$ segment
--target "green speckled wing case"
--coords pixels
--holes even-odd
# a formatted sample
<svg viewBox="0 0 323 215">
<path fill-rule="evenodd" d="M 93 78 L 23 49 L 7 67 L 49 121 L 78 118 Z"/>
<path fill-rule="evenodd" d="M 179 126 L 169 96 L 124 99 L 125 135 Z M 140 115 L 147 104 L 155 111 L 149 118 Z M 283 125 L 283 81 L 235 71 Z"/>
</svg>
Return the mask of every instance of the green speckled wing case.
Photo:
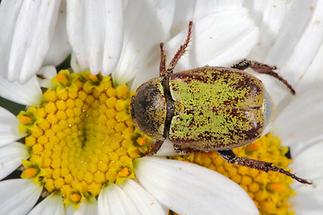
<svg viewBox="0 0 323 215">
<path fill-rule="evenodd" d="M 262 82 L 251 75 L 238 70 L 219 67 L 203 67 L 192 70 L 171 74 L 169 82 L 171 95 L 174 101 L 175 107 L 175 111 L 171 123 L 169 134 L 169 139 L 175 143 L 175 146 L 182 149 L 187 148 L 206 151 L 223 149 L 227 149 L 240 146 L 248 143 L 261 135 L 264 125 L 264 110 L 263 106 L 264 100 L 264 90 Z"/>
</svg>

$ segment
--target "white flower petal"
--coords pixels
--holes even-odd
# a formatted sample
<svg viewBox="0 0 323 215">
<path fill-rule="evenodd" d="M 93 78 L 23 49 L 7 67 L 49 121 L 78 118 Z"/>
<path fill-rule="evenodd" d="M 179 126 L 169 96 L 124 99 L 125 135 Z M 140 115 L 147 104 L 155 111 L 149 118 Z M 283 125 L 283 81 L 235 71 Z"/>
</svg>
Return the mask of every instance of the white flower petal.
<svg viewBox="0 0 323 215">
<path fill-rule="evenodd" d="M 154 215 L 163 215 L 168 214 L 168 211 L 164 209 L 156 199 L 149 193 L 142 188 L 139 184 L 132 180 L 127 180 L 127 181 L 122 187 L 123 190 L 127 195 L 133 202 L 137 207 L 140 212 L 140 214 L 147 215 L 153 214 Z"/>
<path fill-rule="evenodd" d="M 28 157 L 28 152 L 26 148 L 23 144 L 15 142 L 9 144 L 5 146 L 0 147 L 0 180 L 1 180 L 7 176 L 21 165 L 22 161 Z"/>
<path fill-rule="evenodd" d="M 0 108 L 0 146 L 10 143 L 22 137 L 23 136 L 19 134 L 18 127 L 19 123 L 18 120 L 12 113 L 5 109 L 1 107 Z"/>
<path fill-rule="evenodd" d="M 0 96 L 7 99 L 23 105 L 32 105 L 39 104 L 42 93 L 37 80 L 36 77 L 34 77 L 26 82 L 22 84 L 17 82 L 11 82 L 1 77 L 0 78 Z"/>
<path fill-rule="evenodd" d="M 296 154 L 301 148 L 305 147 L 304 143 L 322 136 L 323 126 L 322 120 L 323 118 L 323 93 L 322 95 L 323 88 L 319 86 L 317 87 L 312 86 L 311 88 L 304 89 L 304 92 L 300 92 L 295 95 L 292 99 L 286 108 L 282 110 L 277 118 L 273 123 L 273 127 L 272 129 L 275 134 L 281 138 L 284 145 L 291 146 Z"/>
<path fill-rule="evenodd" d="M 322 43 L 318 51 L 316 56 L 314 58 L 312 63 L 309 67 L 305 74 L 302 78 L 300 82 L 300 88 L 304 85 L 311 85 L 314 83 L 322 83 L 323 81 L 323 72 L 322 74 L 323 63 L 322 58 L 323 60 L 323 43 Z"/>
<path fill-rule="evenodd" d="M 38 75 L 41 75 L 41 77 L 38 77 L 38 81 L 41 87 L 48 88 L 52 85 L 51 82 L 52 78 L 53 78 L 57 75 L 57 71 L 55 67 L 53 66 L 44 66 L 38 71 Z"/>
<path fill-rule="evenodd" d="M 194 25 L 191 43 L 187 53 L 180 60 L 178 66 L 174 69 L 177 71 L 204 66 L 208 64 L 214 66 L 225 65 L 229 66 L 239 59 L 246 57 L 249 53 L 249 52 L 258 41 L 258 31 L 252 20 L 250 18 L 247 10 L 241 8 L 239 9 L 234 9 L 216 12 L 199 20 L 197 20 L 192 24 Z M 170 61 L 173 56 L 183 42 L 187 32 L 187 26 L 183 31 L 166 44 L 166 48 L 168 55 L 168 61 Z"/>
<path fill-rule="evenodd" d="M 170 140 L 166 139 L 162 145 L 161 147 L 156 154 L 156 156 L 175 156 L 177 154 L 174 149 L 173 143 Z"/>
<path fill-rule="evenodd" d="M 179 214 L 257 214 L 257 209 L 252 201 L 242 189 L 242 188 L 227 178 L 215 172 L 197 165 L 186 162 L 149 157 L 141 158 L 136 161 L 136 175 L 139 181 L 147 191 L 151 193 L 158 201 Z"/>
<path fill-rule="evenodd" d="M 250 54 L 249 58 L 255 59 L 259 61 L 264 61 L 264 57 L 266 56 L 268 51 L 274 43 L 276 38 L 279 33 L 290 3 L 290 1 L 274 0 L 261 1 L 253 0 L 245 0 L 244 4 L 250 11 L 256 23 L 259 28 L 260 35 L 258 44 L 254 48 Z"/>
<path fill-rule="evenodd" d="M 113 0 L 107 1 L 100 0 L 88 1 L 71 0 L 67 2 L 67 30 L 70 42 L 77 59 L 82 69 L 90 68 L 91 72 L 96 73 L 100 72 L 102 70 L 104 57 L 109 57 L 111 58 L 104 60 L 105 66 L 114 66 L 119 57 L 122 43 L 122 1 L 117 1 Z M 106 51 L 106 56 L 104 53 L 104 48 L 108 48 L 113 50 Z M 111 22 L 115 22 L 112 27 L 108 26 Z M 110 71 L 112 68 L 105 68 Z"/>
<path fill-rule="evenodd" d="M 0 76 L 6 77 L 7 75 L 8 65 L 10 50 L 16 22 L 22 5 L 24 1 L 22 0 L 3 0 L 0 5 L 0 33 L 1 31 L 0 38 Z"/>
<path fill-rule="evenodd" d="M 75 53 L 72 53 L 71 58 L 70 64 L 72 69 L 74 72 L 78 72 L 82 71 L 82 68 L 78 61 Z"/>
<path fill-rule="evenodd" d="M 91 200 L 91 202 L 82 202 L 78 208 L 76 209 L 74 213 L 72 213 L 70 214 L 77 215 L 94 215 L 98 214 L 98 204 L 96 200 Z"/>
<path fill-rule="evenodd" d="M 121 53 L 123 41 L 123 14 L 119 11 L 123 11 L 123 6 L 122 1 L 115 1 L 111 0 L 106 2 L 107 18 L 105 29 L 104 47 L 103 54 L 102 70 L 103 74 L 110 74 L 115 68 L 118 62 Z"/>
<path fill-rule="evenodd" d="M 36 186 L 31 180 L 21 179 L 14 179 L 10 180 L 0 181 L 0 206 L 2 214 L 26 214 L 34 205 L 37 201 L 41 193 L 42 189 L 40 186 Z"/>
<path fill-rule="evenodd" d="M 294 48 L 294 50 L 291 55 L 288 61 L 281 69 L 285 74 L 293 74 L 288 76 L 290 83 L 296 83 L 303 76 L 312 62 L 318 51 L 320 46 L 323 41 L 323 28 L 322 24 L 323 20 L 323 1 L 312 1 L 312 5 L 305 5 L 309 7 L 302 10 L 310 10 L 311 16 L 309 22 L 306 26 L 306 29 L 301 32 L 303 32 L 301 37 Z M 283 53 L 286 49 L 286 47 L 280 47 L 284 48 Z M 293 80 L 290 80 L 292 76 Z"/>
<path fill-rule="evenodd" d="M 61 1 L 59 0 L 55 1 L 47 0 L 28 0 L 24 1 L 17 19 L 13 36 L 8 68 L 8 79 L 12 81 L 17 81 L 24 82 L 30 78 L 39 70 L 45 57 L 49 47 L 51 39 L 52 39 L 57 19 L 59 6 Z"/>
<path fill-rule="evenodd" d="M 123 48 L 121 54 L 118 65 L 112 75 L 117 82 L 127 82 L 135 77 L 138 79 L 142 79 L 146 80 L 158 74 L 158 70 L 157 69 L 160 57 L 159 50 L 159 43 L 165 40 L 166 37 L 169 33 L 174 14 L 175 6 L 175 1 L 171 1 L 163 0 L 159 1 L 153 0 L 138 0 L 136 1 L 129 1 L 129 2 L 125 11 L 124 36 Z M 151 69 L 152 65 L 154 69 Z"/>
<path fill-rule="evenodd" d="M 291 199 L 292 207 L 296 212 L 299 215 L 321 215 L 323 210 L 323 178 L 319 179 L 321 180 L 315 181 L 315 185 L 309 186 L 299 186 L 295 187 L 296 183 L 292 184 L 293 188 L 296 192 L 295 198 Z"/>
<path fill-rule="evenodd" d="M 30 211 L 29 215 L 41 215 L 45 214 L 58 215 L 64 215 L 64 206 L 62 197 L 59 195 L 51 194 L 51 195 L 47 197 L 34 208 Z"/>
<path fill-rule="evenodd" d="M 68 40 L 66 25 L 66 2 L 67 1 L 63 0 L 60 6 L 58 19 L 56 25 L 55 31 L 48 51 L 43 63 L 43 65 L 58 65 L 67 57 L 70 52 L 71 54 L 71 47 Z"/>
<path fill-rule="evenodd" d="M 183 26 L 187 26 L 187 23 L 192 20 L 197 20 L 213 13 L 217 11 L 221 11 L 240 8 L 242 7 L 242 1 L 240 0 L 226 0 L 206 1 L 186 0 L 184 1 L 175 1 L 176 4 L 175 9 L 175 13 L 174 20 L 172 25 L 171 34 L 173 36 L 177 34 L 181 31 Z"/>
<path fill-rule="evenodd" d="M 315 179 L 319 178 L 323 178 L 323 172 L 321 171 L 323 168 L 323 158 L 322 154 L 323 150 L 323 139 L 319 140 L 321 141 L 316 141 L 316 143 L 311 146 L 304 147 L 304 149 L 298 153 L 299 154 L 294 155 L 293 150 L 293 148 L 291 148 L 292 158 L 293 158 L 293 162 L 290 166 L 293 170 L 294 171 L 302 177 L 314 180 L 314 185 L 315 183 Z"/>
<path fill-rule="evenodd" d="M 121 215 L 126 215 L 130 214 L 135 215 L 140 215 L 140 212 L 132 201 L 125 193 L 120 187 L 114 184 L 112 184 L 107 187 L 103 189 L 99 195 L 98 202 L 98 214 L 103 215 L 107 215 L 111 214 L 112 215 L 116 214 Z"/>
<path fill-rule="evenodd" d="M 197 19 L 198 19 L 211 14 L 216 11 L 221 11 L 229 9 L 234 9 L 243 7 L 242 6 L 242 0 L 218 0 L 216 1 L 196 1 L 196 3 L 194 11 L 194 18 Z"/>
<path fill-rule="evenodd" d="M 269 52 L 266 58 L 265 62 L 271 64 L 275 64 L 281 68 L 286 63 L 293 51 L 298 42 L 302 36 L 305 29 L 311 18 L 313 11 L 311 8 L 312 5 L 315 0 L 310 1 L 293 1 L 291 4 L 287 14 L 286 15 L 279 34 L 277 39 L 275 43 Z"/>
</svg>

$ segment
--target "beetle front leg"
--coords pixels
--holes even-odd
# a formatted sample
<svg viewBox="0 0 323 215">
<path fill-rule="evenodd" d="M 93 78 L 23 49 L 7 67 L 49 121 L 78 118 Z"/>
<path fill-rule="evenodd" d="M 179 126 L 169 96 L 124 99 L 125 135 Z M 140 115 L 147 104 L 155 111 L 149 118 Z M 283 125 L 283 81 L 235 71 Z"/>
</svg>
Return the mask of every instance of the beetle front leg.
<svg viewBox="0 0 323 215">
<path fill-rule="evenodd" d="M 164 141 L 162 140 L 156 140 L 156 142 L 152 145 L 150 150 L 148 151 L 147 155 L 150 156 L 151 156 L 157 153 L 161 147 Z"/>
<path fill-rule="evenodd" d="M 248 167 L 251 168 L 256 169 L 267 172 L 270 171 L 278 172 L 286 175 L 296 180 L 301 183 L 306 184 L 312 184 L 312 182 L 308 181 L 308 180 L 297 177 L 296 175 L 289 172 L 281 168 L 272 165 L 272 163 L 258 160 L 251 159 L 243 157 L 240 157 L 236 156 L 232 150 L 221 150 L 217 152 L 226 160 L 230 163 Z"/>
<path fill-rule="evenodd" d="M 188 26 L 188 30 L 185 41 L 184 42 L 180 47 L 174 56 L 169 65 L 167 69 L 167 73 L 172 74 L 175 67 L 179 60 L 186 51 L 186 49 L 188 46 L 192 36 L 192 31 L 193 23 L 194 22 L 190 21 Z"/>
<path fill-rule="evenodd" d="M 244 70 L 250 67 L 251 68 L 255 71 L 259 73 L 266 74 L 271 76 L 277 79 L 281 82 L 290 90 L 293 95 L 295 95 L 296 92 L 293 87 L 289 84 L 287 80 L 286 80 L 282 77 L 276 72 L 274 70 L 278 69 L 277 68 L 276 66 L 272 66 L 255 61 L 244 59 L 238 63 L 231 66 L 233 68 L 239 69 L 240 70 Z"/>
<path fill-rule="evenodd" d="M 164 51 L 164 44 L 162 43 L 160 43 L 160 52 L 161 56 L 160 63 L 160 77 L 164 77 L 166 74 L 166 55 Z"/>
</svg>

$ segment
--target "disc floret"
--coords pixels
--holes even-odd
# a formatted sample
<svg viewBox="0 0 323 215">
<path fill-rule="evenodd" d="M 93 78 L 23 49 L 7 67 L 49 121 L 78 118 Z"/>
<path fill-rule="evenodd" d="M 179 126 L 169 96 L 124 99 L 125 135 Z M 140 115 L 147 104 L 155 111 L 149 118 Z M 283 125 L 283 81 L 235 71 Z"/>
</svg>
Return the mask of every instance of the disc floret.
<svg viewBox="0 0 323 215">
<path fill-rule="evenodd" d="M 110 183 L 122 183 L 127 178 L 135 178 L 133 167 L 133 160 L 145 154 L 149 147 L 150 140 L 135 129 L 129 112 L 130 94 L 129 88 L 125 84 L 114 86 L 110 76 L 93 75 L 88 71 L 77 73 L 72 73 L 67 70 L 61 70 L 52 81 L 52 87 L 46 90 L 43 94 L 42 100 L 39 106 L 31 106 L 19 113 L 20 131 L 26 134 L 25 143 L 30 155 L 28 159 L 23 162 L 22 178 L 28 178 L 45 187 L 44 193 L 59 193 L 63 196 L 65 204 L 78 203 L 83 199 L 96 198 L 100 192 L 102 187 Z"/>
</svg>

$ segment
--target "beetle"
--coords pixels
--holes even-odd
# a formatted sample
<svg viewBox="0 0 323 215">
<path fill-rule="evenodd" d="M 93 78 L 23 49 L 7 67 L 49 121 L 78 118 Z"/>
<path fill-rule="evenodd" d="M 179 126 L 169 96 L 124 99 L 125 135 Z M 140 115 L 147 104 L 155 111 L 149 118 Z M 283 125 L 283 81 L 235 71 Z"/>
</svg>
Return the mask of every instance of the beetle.
<svg viewBox="0 0 323 215">
<path fill-rule="evenodd" d="M 173 143 L 175 151 L 182 153 L 186 153 L 200 151 L 205 152 L 216 151 L 226 160 L 231 163 L 257 169 L 265 172 L 274 171 L 282 173 L 293 178 L 301 183 L 312 184 L 308 180 L 300 178 L 293 174 L 268 162 L 250 159 L 245 157 L 237 157 L 231 149 L 251 143 L 262 135 L 265 125 L 269 121 L 271 109 L 268 95 L 261 81 L 254 76 L 243 71 L 249 67 L 257 72 L 270 75 L 282 82 L 295 95 L 293 87 L 275 71 L 276 67 L 249 60 L 243 60 L 230 68 L 206 66 L 176 73 L 172 72 L 181 57 L 185 52 L 191 38 L 193 21 L 190 21 L 186 38 L 167 67 L 163 43 L 159 43 L 161 55 L 159 76 L 144 83 L 136 89 L 136 93 L 131 99 L 131 113 L 132 117 L 139 128 L 156 140 L 148 154 L 152 155 L 156 153 L 167 138 Z"/>
</svg>

